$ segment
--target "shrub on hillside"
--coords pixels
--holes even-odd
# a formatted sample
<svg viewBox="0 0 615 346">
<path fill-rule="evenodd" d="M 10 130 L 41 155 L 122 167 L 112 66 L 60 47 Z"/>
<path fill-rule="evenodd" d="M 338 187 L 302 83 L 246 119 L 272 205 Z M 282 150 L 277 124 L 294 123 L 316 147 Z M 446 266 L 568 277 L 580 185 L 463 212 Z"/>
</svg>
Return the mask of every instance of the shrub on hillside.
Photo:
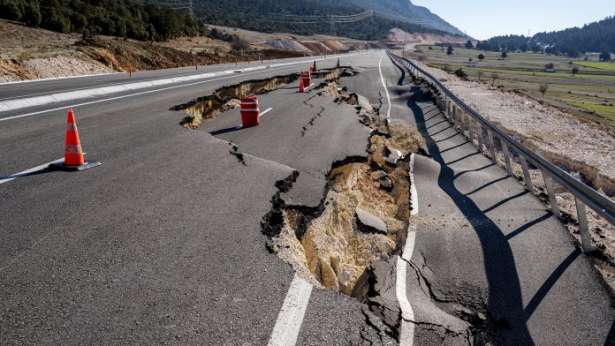
<svg viewBox="0 0 615 346">
<path fill-rule="evenodd" d="M 458 68 L 454 73 L 456 76 L 462 79 L 467 79 L 468 75 L 467 74 L 463 69 L 464 68 Z"/>
</svg>

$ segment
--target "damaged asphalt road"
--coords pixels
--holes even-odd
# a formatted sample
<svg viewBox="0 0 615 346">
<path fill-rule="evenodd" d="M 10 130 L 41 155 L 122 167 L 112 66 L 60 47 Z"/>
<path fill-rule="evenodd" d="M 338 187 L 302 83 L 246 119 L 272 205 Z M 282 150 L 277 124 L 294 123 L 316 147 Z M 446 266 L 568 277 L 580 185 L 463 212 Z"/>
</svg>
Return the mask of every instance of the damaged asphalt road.
<svg viewBox="0 0 615 346">
<path fill-rule="evenodd" d="M 528 193 L 514 178 L 508 177 L 504 169 L 495 165 L 474 147 L 447 122 L 430 97 L 398 69 L 399 83 L 391 88 L 395 108 L 408 110 L 394 113 L 395 117 L 415 124 L 425 139 L 427 155 L 416 155 L 414 170 L 420 213 L 414 218 L 415 242 L 414 254 L 408 262 L 407 292 L 414 311 L 415 340 L 425 344 L 570 345 L 609 345 L 615 343 L 614 327 L 615 311 L 607 288 L 588 257 L 581 254 L 575 241 L 561 223 L 538 198 Z"/>
<path fill-rule="evenodd" d="M 164 93 L 77 108 L 81 138 L 90 158 L 105 162 L 102 167 L 78 174 L 46 172 L 14 180 L 0 187 L 0 344 L 163 344 L 268 345 L 296 274 L 292 266 L 271 252 L 262 224 L 278 202 L 324 218 L 335 214 L 335 208 L 326 210 L 327 192 L 333 191 L 330 172 L 340 167 L 339 182 L 356 177 L 393 200 L 408 202 L 408 197 L 399 193 L 400 176 L 387 162 L 394 150 L 374 150 L 370 145 L 388 143 L 398 135 L 383 136 L 380 129 L 368 128 L 354 105 L 317 92 L 298 94 L 293 84 L 260 96 L 261 109 L 272 108 L 257 128 L 239 129 L 239 112 L 232 105 L 189 130 L 180 125 L 187 115 L 172 108 L 242 81 L 259 80 L 296 73 L 298 68 L 292 67 L 233 76 L 196 87 L 174 89 Z M 604 344 L 614 317 L 609 301 L 587 262 L 558 229 L 555 220 L 544 220 L 545 207 L 521 191 L 514 181 L 499 182 L 464 197 L 500 173 L 478 157 L 448 165 L 441 164 L 468 154 L 451 150 L 437 158 L 430 136 L 457 140 L 442 126 L 425 135 L 427 145 L 422 148 L 436 160 L 417 155 L 415 171 L 421 211 L 417 219 L 415 256 L 403 262 L 408 265 L 405 288 L 415 312 L 414 321 L 403 320 L 396 294 L 396 272 L 403 239 L 394 239 L 394 248 L 369 266 L 369 275 L 358 278 L 354 296 L 314 286 L 292 343 L 303 345 L 397 345 L 404 322 L 416 327 L 413 340 L 416 345 L 518 342 L 522 344 Z M 65 127 L 65 113 L 7 121 L 0 130 L 3 159 L 0 169 L 5 176 L 60 157 Z M 391 94 L 393 125 L 400 121 L 421 126 L 421 121 L 439 121 L 429 102 L 416 104 L 407 101 L 418 93 L 386 58 L 381 66 Z M 373 52 L 342 59 L 342 64 L 352 66 L 358 74 L 341 80 L 340 85 L 363 95 L 378 110 L 387 100 L 379 82 L 379 62 L 384 52 Z M 408 203 L 390 203 L 390 213 L 383 216 L 366 207 L 361 231 L 366 236 L 394 236 L 404 224 L 394 226 L 393 221 L 407 220 Z M 341 265 L 330 257 L 319 268 L 320 280 L 334 272 L 340 290 L 345 277 Z M 347 197 L 351 207 L 365 194 L 337 187 L 336 193 Z M 449 181 L 459 173 L 483 167 L 483 171 L 463 173 L 454 184 Z M 471 216 L 458 200 L 474 203 Z M 406 152 L 397 162 L 400 167 L 409 165 Z M 516 197 L 501 203 L 502 190 Z M 332 68 L 336 62 L 319 63 L 319 68 Z M 550 244 L 549 251 L 535 244 Z"/>
<path fill-rule="evenodd" d="M 326 182 L 324 178 L 332 163 L 353 155 L 366 157 L 369 129 L 359 122 L 354 106 L 314 100 L 317 111 L 321 102 L 326 109 L 302 137 L 302 128 L 315 114 L 291 88 L 288 95 L 263 96 L 262 107 L 273 107 L 260 127 L 226 134 L 217 138 L 207 133 L 206 126 L 191 131 L 178 125 L 185 115 L 169 108 L 210 93 L 232 82 L 221 80 L 196 88 L 175 89 L 163 94 L 147 94 L 137 100 L 126 99 L 106 104 L 94 104 L 77 109 L 81 139 L 89 157 L 105 162 L 100 168 L 79 174 L 52 172 L 25 177 L 1 186 L 0 229 L 0 344 L 107 344 L 117 342 L 132 344 L 174 344 L 267 345 L 293 276 L 293 269 L 267 250 L 260 223 L 271 207 L 271 199 L 277 192 L 276 184 L 297 172 L 303 172 L 286 197 L 300 204 L 320 203 Z M 370 325 L 359 300 L 327 290 L 315 290 L 311 296 L 297 344 L 384 344 L 396 341 Z M 25 165 L 32 167 L 55 158 L 62 150 L 65 114 L 19 120 L 4 123 L 0 145 L 8 159 L 0 169 L 8 175 Z M 354 57 L 343 63 L 375 66 L 382 52 Z M 296 72 L 296 66 L 280 71 L 267 71 L 232 78 L 254 79 Z M 223 121 L 226 117 L 220 116 L 212 121 Z M 228 122 L 236 126 L 237 117 Z"/>
</svg>

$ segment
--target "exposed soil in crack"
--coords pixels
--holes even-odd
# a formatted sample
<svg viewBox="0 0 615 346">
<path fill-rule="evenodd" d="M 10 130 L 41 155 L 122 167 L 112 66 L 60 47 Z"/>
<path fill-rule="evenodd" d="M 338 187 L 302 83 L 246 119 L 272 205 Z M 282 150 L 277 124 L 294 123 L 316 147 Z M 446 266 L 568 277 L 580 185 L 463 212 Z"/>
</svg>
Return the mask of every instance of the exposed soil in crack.
<svg viewBox="0 0 615 346">
<path fill-rule="evenodd" d="M 261 95 L 281 88 L 298 80 L 300 74 L 296 73 L 255 80 L 250 80 L 217 89 L 213 94 L 196 99 L 186 103 L 172 107 L 171 110 L 178 111 L 184 111 L 188 115 L 180 121 L 180 125 L 186 128 L 193 129 L 199 128 L 205 120 L 214 118 L 218 115 L 229 110 L 239 108 L 241 98 L 252 95 Z M 341 77 L 350 76 L 355 74 L 351 67 L 340 67 L 338 68 L 318 70 L 311 75 L 315 78 L 319 78 L 325 81 L 318 87 L 324 87 L 328 82 L 333 81 Z"/>
<path fill-rule="evenodd" d="M 366 320 L 366 327 L 377 331 L 376 335 L 365 330 L 361 334 L 364 340 L 372 344 L 393 344 L 397 338 L 401 315 L 394 295 L 389 292 L 384 299 L 382 282 L 394 278 L 394 258 L 401 252 L 406 239 L 411 209 L 410 201 L 409 154 L 418 152 L 423 145 L 421 135 L 407 124 L 383 121 L 372 108 L 369 112 L 359 106 L 358 96 L 338 87 L 336 81 L 327 81 L 317 87 L 319 95 L 326 94 L 332 96 L 337 104 L 342 102 L 357 106 L 358 120 L 373 130 L 368 140 L 366 157 L 350 157 L 340 162 L 334 162 L 327 176 L 327 185 L 320 205 L 315 208 L 285 205 L 281 194 L 289 191 L 300 173 L 296 172 L 285 180 L 277 183 L 279 192 L 272 198 L 272 210 L 263 218 L 262 229 L 267 238 L 268 249 L 290 264 L 300 276 L 318 287 L 334 290 L 356 298 L 366 304 L 363 310 Z M 317 112 L 303 130 L 303 135 L 319 117 Z M 388 275 L 376 268 L 388 268 Z"/>
<path fill-rule="evenodd" d="M 361 278 L 371 264 L 400 252 L 406 236 L 410 214 L 410 183 L 408 173 L 408 154 L 417 151 L 420 145 L 420 137 L 408 127 L 401 124 L 389 128 L 384 134 L 376 130 L 369 138 L 369 148 L 367 158 L 353 158 L 333 164 L 328 175 L 328 184 L 321 204 L 318 208 L 286 207 L 278 197 L 274 198 L 274 209 L 263 223 L 263 232 L 271 238 L 270 248 L 282 258 L 291 264 L 300 275 L 317 286 L 332 289 L 363 300 L 366 289 L 360 285 Z M 343 92 L 333 83 L 326 83 L 321 92 L 333 93 L 337 100 L 351 101 L 357 98 Z M 395 161 L 387 160 L 386 156 L 393 150 L 402 152 L 402 156 Z M 382 127 L 373 113 L 367 123 L 373 128 Z M 279 222 L 272 228 L 271 221 Z M 391 149 L 394 145 L 401 149 Z"/>
</svg>

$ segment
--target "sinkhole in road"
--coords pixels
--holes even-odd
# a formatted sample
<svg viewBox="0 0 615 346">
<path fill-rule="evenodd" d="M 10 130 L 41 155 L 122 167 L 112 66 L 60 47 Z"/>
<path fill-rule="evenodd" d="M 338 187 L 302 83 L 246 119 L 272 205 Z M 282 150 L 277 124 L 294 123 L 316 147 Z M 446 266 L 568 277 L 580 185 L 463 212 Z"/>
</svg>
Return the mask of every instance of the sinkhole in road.
<svg viewBox="0 0 615 346">
<path fill-rule="evenodd" d="M 273 209 L 264 217 L 262 225 L 264 234 L 268 236 L 268 248 L 292 266 L 299 275 L 316 286 L 335 290 L 365 302 L 372 288 L 372 265 L 379 261 L 386 261 L 392 256 L 401 252 L 406 239 L 411 208 L 410 199 L 409 154 L 419 151 L 422 143 L 419 134 L 408 126 L 401 123 L 385 126 L 369 122 L 372 128 L 386 129 L 382 132 L 378 129 L 370 136 L 367 158 L 354 157 L 333 164 L 327 176 L 327 184 L 324 195 L 319 207 L 286 206 L 282 194 L 289 191 L 300 173 L 295 174 L 277 185 L 280 191 L 273 199 Z M 403 156 L 391 161 L 392 151 L 399 152 Z"/>
<path fill-rule="evenodd" d="M 271 92 L 286 87 L 291 83 L 297 81 L 299 77 L 299 73 L 294 73 L 262 79 L 245 81 L 232 85 L 219 88 L 210 95 L 195 99 L 183 104 L 177 105 L 170 109 L 174 111 L 182 111 L 188 114 L 181 120 L 180 125 L 186 128 L 193 129 L 199 128 L 205 120 L 214 118 L 221 113 L 239 107 L 241 98 L 252 95 L 259 95 Z M 350 67 L 337 67 L 330 69 L 323 69 L 313 72 L 312 76 L 318 79 L 322 79 L 324 83 L 335 80 L 345 76 L 350 76 L 355 74 L 354 70 Z"/>
</svg>

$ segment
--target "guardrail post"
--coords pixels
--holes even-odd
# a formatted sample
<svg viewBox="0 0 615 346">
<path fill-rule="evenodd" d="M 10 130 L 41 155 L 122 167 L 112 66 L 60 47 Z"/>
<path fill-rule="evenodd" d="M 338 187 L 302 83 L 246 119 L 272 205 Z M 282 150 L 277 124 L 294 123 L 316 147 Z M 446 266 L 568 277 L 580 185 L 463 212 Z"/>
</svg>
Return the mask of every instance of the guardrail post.
<svg viewBox="0 0 615 346">
<path fill-rule="evenodd" d="M 551 177 L 547 175 L 543 170 L 542 172 L 543 178 L 548 195 L 549 200 L 551 207 L 552 212 L 557 218 L 561 217 L 559 208 L 557 202 L 555 192 L 555 188 L 554 183 Z"/>
<path fill-rule="evenodd" d="M 483 152 L 484 136 L 484 130 L 481 124 L 479 122 L 478 125 L 478 134 L 477 132 L 478 140 L 479 151 L 482 155 Z"/>
<path fill-rule="evenodd" d="M 584 253 L 588 253 L 593 251 L 594 249 L 589 231 L 589 228 L 588 224 L 586 207 L 584 203 L 575 197 L 575 201 L 577 212 L 577 217 L 579 225 L 579 229 L 582 249 Z"/>
<path fill-rule="evenodd" d="M 533 186 L 529 169 L 528 163 L 525 157 L 524 157 L 520 155 L 519 157 L 523 171 L 524 179 L 526 186 L 527 190 L 533 193 Z"/>
<path fill-rule="evenodd" d="M 467 113 L 464 112 L 465 116 L 466 124 L 467 137 L 472 143 L 472 124 L 471 120 L 472 120 L 471 116 Z"/>
<path fill-rule="evenodd" d="M 474 146 L 474 131 L 472 118 L 469 114 L 468 116 L 468 131 L 469 139 L 472 145 Z"/>
<path fill-rule="evenodd" d="M 494 137 L 492 131 L 491 132 L 488 128 L 487 131 L 489 143 L 490 148 L 489 148 L 492 158 L 492 159 L 497 166 L 498 161 L 497 163 L 496 149 Z"/>
<path fill-rule="evenodd" d="M 503 152 L 507 171 L 509 176 L 513 176 L 510 151 L 509 151 L 507 143 L 503 141 L 501 141 L 502 147 Z"/>
</svg>

